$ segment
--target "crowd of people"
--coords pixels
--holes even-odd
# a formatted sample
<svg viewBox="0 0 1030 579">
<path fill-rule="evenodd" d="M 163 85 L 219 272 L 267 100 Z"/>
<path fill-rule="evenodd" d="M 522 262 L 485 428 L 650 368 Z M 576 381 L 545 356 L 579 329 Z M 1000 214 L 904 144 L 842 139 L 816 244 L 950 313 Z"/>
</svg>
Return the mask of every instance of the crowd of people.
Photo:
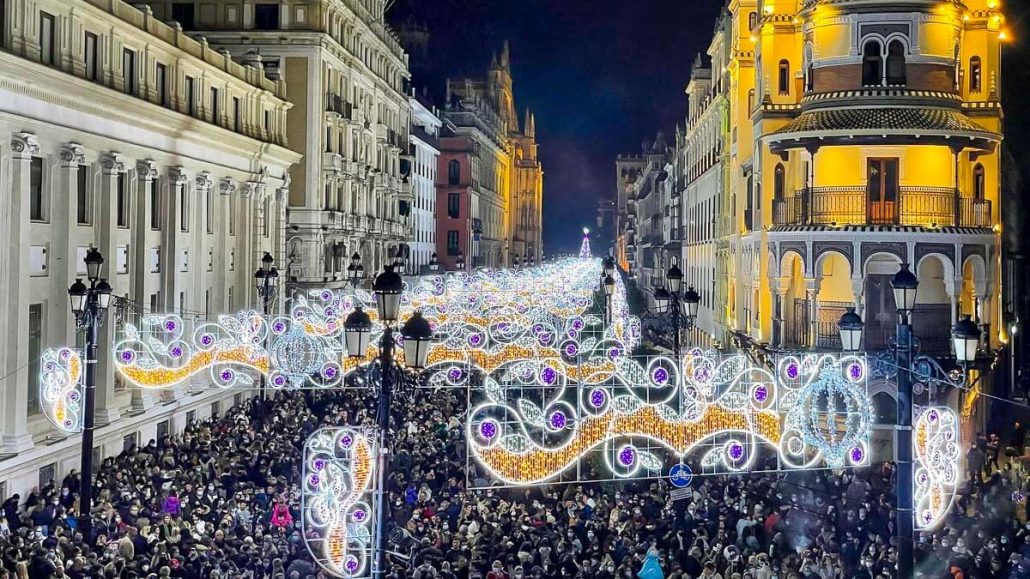
<svg viewBox="0 0 1030 579">
<path fill-rule="evenodd" d="M 825 470 L 695 478 L 688 493 L 673 500 L 667 483 L 657 480 L 544 485 L 525 488 L 484 490 L 490 483 L 468 460 L 461 417 L 466 409 L 464 392 L 438 390 L 396 393 L 392 458 L 388 507 L 391 547 L 387 577 L 425 579 L 516 579 L 561 577 L 649 579 L 652 568 L 674 579 L 886 579 L 896 576 L 897 545 L 893 541 L 893 468 L 889 463 L 841 473 Z M 218 417 L 188 425 L 184 431 L 104 459 L 95 476 L 95 540 L 87 542 L 77 524 L 78 474 L 5 501 L 0 516 L 0 578 L 290 578 L 324 577 L 303 543 L 298 483 L 305 437 L 320 426 L 374 423 L 376 398 L 366 390 L 351 389 L 313 393 L 279 392 L 272 401 L 249 400 Z M 974 472 L 943 531 L 921 534 L 915 546 L 918 575 L 955 579 L 1030 577 L 1030 527 L 1026 515 L 1030 481 L 1018 461 L 1001 458 L 1000 467 Z"/>
</svg>

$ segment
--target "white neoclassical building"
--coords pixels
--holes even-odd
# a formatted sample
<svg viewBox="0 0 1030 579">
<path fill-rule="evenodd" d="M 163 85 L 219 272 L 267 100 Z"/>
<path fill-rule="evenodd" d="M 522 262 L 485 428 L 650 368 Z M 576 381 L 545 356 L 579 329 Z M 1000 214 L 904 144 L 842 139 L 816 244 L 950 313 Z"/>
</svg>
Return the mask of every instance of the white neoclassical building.
<svg viewBox="0 0 1030 579">
<path fill-rule="evenodd" d="M 119 453 L 124 445 L 180 430 L 190 418 L 204 418 L 250 394 L 213 389 L 201 378 L 172 392 L 150 393 L 116 380 L 109 355 L 117 327 L 147 312 L 174 312 L 195 321 L 257 304 L 253 274 L 265 252 L 284 262 L 286 241 L 285 218 L 290 168 L 301 156 L 286 147 L 286 84 L 267 79 L 260 69 L 236 61 L 121 0 L 5 0 L 0 3 L 0 274 L 0 321 L 0 485 L 0 495 L 22 492 L 79 467 L 79 437 L 62 437 L 50 425 L 40 407 L 39 372 L 41 352 L 49 347 L 82 344 L 69 308 L 68 286 L 85 273 L 84 254 L 93 245 L 105 256 L 104 275 L 126 305 L 119 318 L 112 311 L 101 332 L 97 384 L 97 425 L 95 455 L 104 456 Z"/>
<path fill-rule="evenodd" d="M 407 176 L 412 192 L 412 238 L 409 244 L 410 252 L 406 267 L 409 274 L 419 274 L 428 265 L 436 251 L 436 179 L 440 154 L 438 142 L 442 122 L 437 113 L 435 107 L 426 106 L 417 97 L 409 97 L 411 111 L 410 150 L 410 169 Z"/>
<path fill-rule="evenodd" d="M 411 191 L 400 170 L 408 148 L 409 101 L 404 88 L 409 77 L 408 60 L 394 32 L 385 23 L 386 0 L 288 0 L 268 2 L 229 0 L 144 0 L 158 18 L 177 22 L 189 33 L 246 60 L 260 61 L 268 78 L 284 80 L 293 107 L 288 114 L 289 147 L 305 156 L 292 170 L 288 211 L 287 262 L 281 266 L 294 290 L 345 286 L 349 254 L 360 253 L 366 274 L 377 273 L 411 237 Z"/>
</svg>

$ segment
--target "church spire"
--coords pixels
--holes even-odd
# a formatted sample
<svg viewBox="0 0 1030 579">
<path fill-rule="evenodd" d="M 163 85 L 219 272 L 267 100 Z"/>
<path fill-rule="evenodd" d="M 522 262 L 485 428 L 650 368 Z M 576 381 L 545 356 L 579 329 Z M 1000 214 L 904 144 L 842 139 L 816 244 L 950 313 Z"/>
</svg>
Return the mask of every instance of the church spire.
<svg viewBox="0 0 1030 579">
<path fill-rule="evenodd" d="M 500 60 L 500 66 L 506 70 L 510 68 L 510 54 L 509 43 L 506 39 L 503 44 Z"/>
<path fill-rule="evenodd" d="M 526 135 L 531 138 L 535 138 L 535 114 L 528 111 L 527 107 L 527 118 Z"/>
<path fill-rule="evenodd" d="M 490 69 L 494 70 L 498 68 L 498 60 L 497 53 L 495 50 L 492 54 Z"/>
</svg>

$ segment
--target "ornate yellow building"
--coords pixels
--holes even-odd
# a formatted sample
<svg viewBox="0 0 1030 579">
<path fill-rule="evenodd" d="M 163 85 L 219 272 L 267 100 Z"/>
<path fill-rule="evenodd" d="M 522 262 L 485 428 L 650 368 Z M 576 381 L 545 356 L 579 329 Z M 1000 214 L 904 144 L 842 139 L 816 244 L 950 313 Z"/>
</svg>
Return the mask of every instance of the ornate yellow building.
<svg viewBox="0 0 1030 579">
<path fill-rule="evenodd" d="M 836 321 L 847 306 L 855 306 L 866 322 L 866 349 L 884 348 L 895 326 L 895 306 L 888 282 L 901 263 L 909 263 L 921 282 L 914 327 L 925 351 L 947 351 L 948 329 L 962 313 L 974 316 L 992 342 L 1004 338 L 999 320 L 999 178 L 1002 111 L 999 100 L 1000 48 L 1004 38 L 1004 18 L 997 0 L 887 2 L 882 0 L 729 1 L 729 58 L 720 74 L 726 75 L 729 104 L 726 187 L 731 222 L 719 242 L 728 252 L 725 327 L 778 347 L 837 347 Z"/>
</svg>

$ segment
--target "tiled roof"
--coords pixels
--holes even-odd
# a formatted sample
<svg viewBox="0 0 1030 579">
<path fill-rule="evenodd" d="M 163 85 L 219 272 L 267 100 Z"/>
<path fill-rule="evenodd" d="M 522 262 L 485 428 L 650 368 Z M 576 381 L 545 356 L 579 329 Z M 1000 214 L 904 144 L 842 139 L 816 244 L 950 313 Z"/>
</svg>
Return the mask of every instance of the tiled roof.
<svg viewBox="0 0 1030 579">
<path fill-rule="evenodd" d="M 804 133 L 826 131 L 874 131 L 878 130 L 901 131 L 929 131 L 945 133 L 975 133 L 990 137 L 998 137 L 960 112 L 938 108 L 882 107 L 874 108 L 850 108 L 809 111 L 801 114 L 776 133 L 779 134 Z"/>
</svg>

